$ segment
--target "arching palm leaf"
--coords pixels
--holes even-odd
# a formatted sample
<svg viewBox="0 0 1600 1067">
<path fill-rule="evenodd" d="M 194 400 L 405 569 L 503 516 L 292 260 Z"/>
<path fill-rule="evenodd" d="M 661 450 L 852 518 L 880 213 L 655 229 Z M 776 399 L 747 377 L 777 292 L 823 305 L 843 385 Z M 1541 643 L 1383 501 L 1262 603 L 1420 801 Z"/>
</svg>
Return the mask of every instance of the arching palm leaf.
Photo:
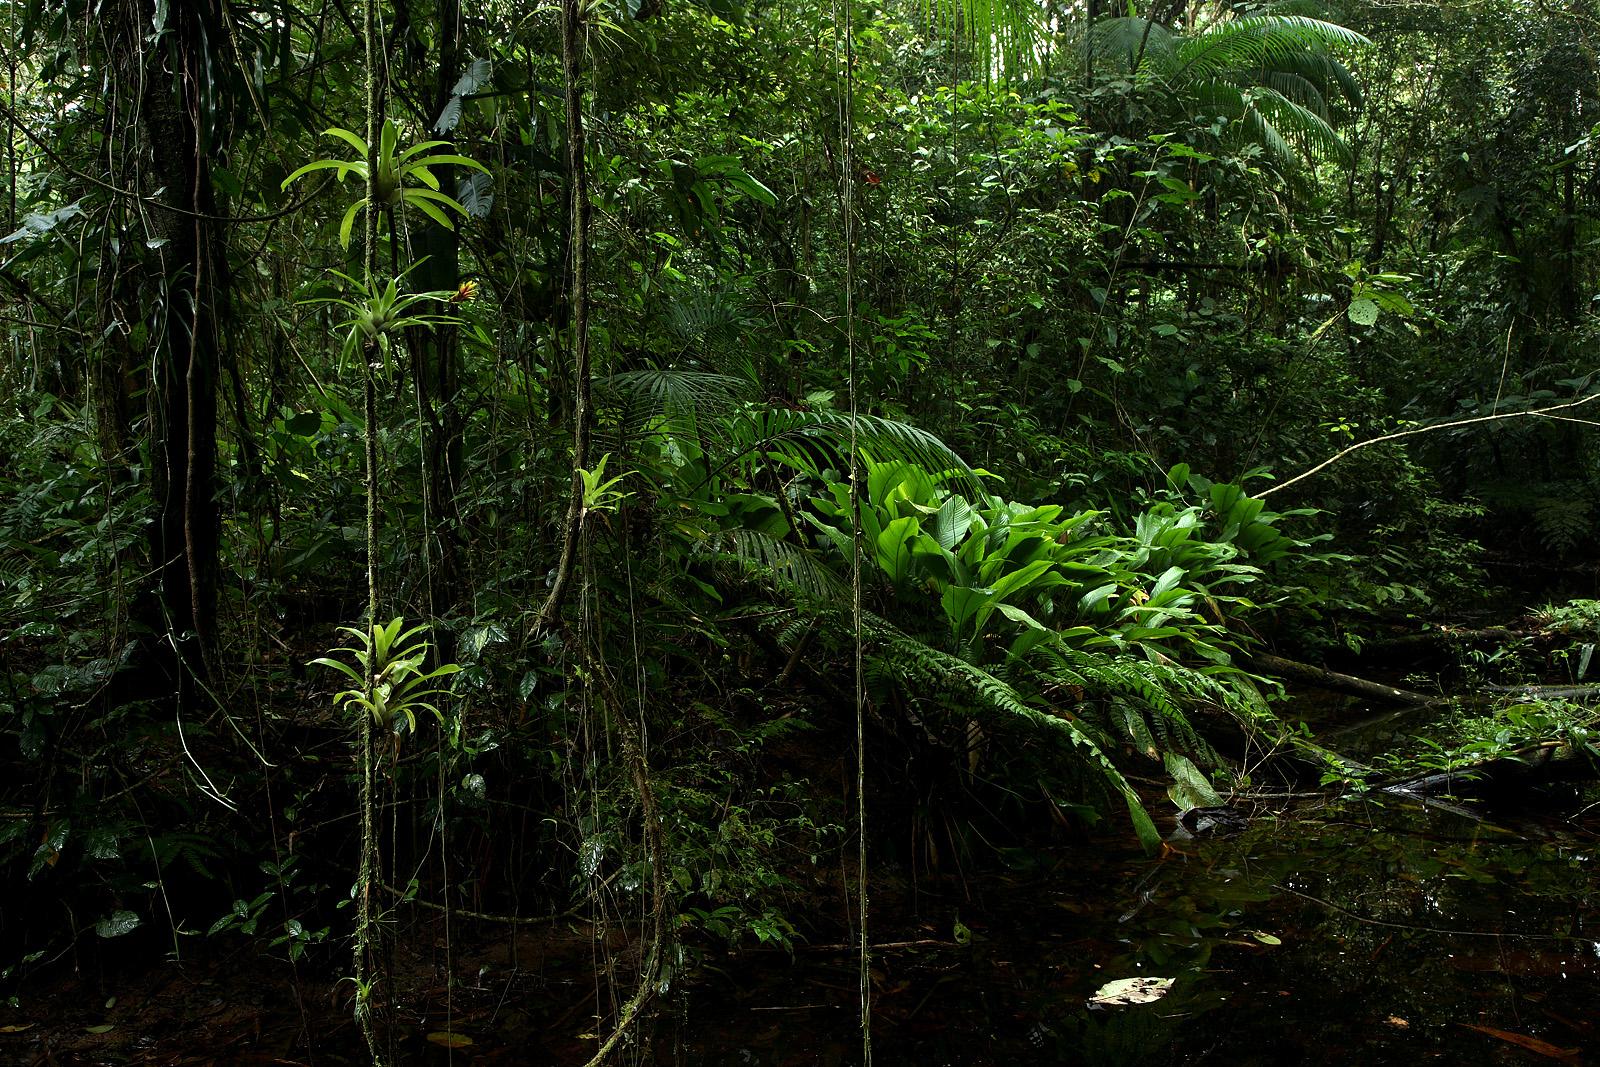
<svg viewBox="0 0 1600 1067">
<path fill-rule="evenodd" d="M 1318 153 L 1344 160 L 1349 151 L 1331 124 L 1341 103 L 1359 107 L 1362 95 L 1350 70 L 1333 56 L 1332 49 L 1369 44 L 1363 35 L 1337 24 L 1299 14 L 1271 13 L 1221 20 L 1194 34 L 1181 35 L 1141 17 L 1129 16 L 1101 20 L 1092 31 L 1097 50 L 1122 62 L 1132 75 L 1164 86 L 1177 106 L 1192 114 L 1225 116 L 1245 138 L 1286 164 L 1303 153 Z"/>
</svg>

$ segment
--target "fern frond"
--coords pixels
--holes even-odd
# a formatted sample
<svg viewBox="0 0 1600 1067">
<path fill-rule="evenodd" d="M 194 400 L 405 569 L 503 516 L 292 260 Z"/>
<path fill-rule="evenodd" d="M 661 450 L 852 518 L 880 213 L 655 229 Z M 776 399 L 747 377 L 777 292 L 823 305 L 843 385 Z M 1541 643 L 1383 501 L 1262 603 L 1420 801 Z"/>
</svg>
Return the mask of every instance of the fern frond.
<svg viewBox="0 0 1600 1067">
<path fill-rule="evenodd" d="M 802 547 L 760 531 L 745 529 L 726 531 L 721 540 L 711 546 L 712 550 L 745 566 L 749 569 L 810 600 L 834 603 L 849 595 L 849 587 L 814 554 Z"/>
<path fill-rule="evenodd" d="M 848 467 L 848 446 L 851 435 L 851 419 L 847 413 L 822 410 L 799 411 L 774 408 L 754 416 L 743 429 L 748 435 L 728 464 L 751 453 L 787 461 L 814 477 L 830 466 L 837 470 Z M 973 498 L 987 500 L 989 496 L 979 476 L 962 458 L 934 434 L 913 425 L 877 416 L 859 415 L 855 436 L 861 450 L 877 462 L 900 460 L 913 464 L 935 476 L 949 476 Z"/>
<path fill-rule="evenodd" d="M 1256 710 L 1241 693 L 1204 672 L 1175 663 L 1164 663 L 1075 648 L 1060 641 L 1042 643 L 1029 652 L 1029 664 L 1051 681 L 1076 686 L 1087 694 L 1104 697 L 1140 715 L 1136 722 L 1123 713 L 1116 723 L 1141 750 L 1156 749 L 1182 751 L 1211 766 L 1222 762 L 1212 746 L 1201 737 L 1190 722 L 1183 705 L 1190 702 L 1216 705 L 1243 719 L 1253 718 Z"/>
<path fill-rule="evenodd" d="M 1159 843 L 1159 834 L 1134 790 L 1093 737 L 1080 723 L 1048 713 L 1032 705 L 1010 684 L 986 670 L 907 635 L 881 619 L 869 616 L 862 626 L 873 647 L 870 656 L 877 669 L 918 692 L 958 690 L 968 698 L 963 707 L 976 718 L 1003 727 L 1027 726 L 1065 742 L 1123 798 L 1136 832 L 1146 848 L 1153 850 Z"/>
</svg>

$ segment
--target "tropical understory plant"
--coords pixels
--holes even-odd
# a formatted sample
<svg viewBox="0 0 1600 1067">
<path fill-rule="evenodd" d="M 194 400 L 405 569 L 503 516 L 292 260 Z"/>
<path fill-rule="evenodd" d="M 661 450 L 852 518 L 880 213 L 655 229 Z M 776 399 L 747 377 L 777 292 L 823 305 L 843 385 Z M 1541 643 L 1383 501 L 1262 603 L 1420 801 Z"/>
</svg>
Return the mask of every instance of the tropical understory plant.
<svg viewBox="0 0 1600 1067">
<path fill-rule="evenodd" d="M 864 417 L 856 427 L 865 481 L 859 514 L 872 621 L 866 633 L 870 676 L 880 699 L 899 686 L 911 697 L 960 693 L 946 708 L 991 730 L 1022 730 L 1057 739 L 1126 802 L 1142 840 L 1154 847 L 1154 825 L 1112 757 L 1126 744 L 1180 781 L 1205 781 L 1195 765 L 1220 766 L 1220 758 L 1189 719 L 1195 707 L 1216 708 L 1252 730 L 1270 719 L 1253 680 L 1233 660 L 1240 643 L 1225 624 L 1257 608 L 1245 593 L 1264 580 L 1264 568 L 1307 553 L 1308 544 L 1281 533 L 1278 516 L 1235 485 L 1209 483 L 1180 466 L 1168 476 L 1174 492 L 1199 492 L 1206 506 L 1157 502 L 1135 517 L 1133 531 L 1117 534 L 1104 513 L 1006 502 L 985 487 L 993 477 L 972 469 L 931 434 L 891 420 Z M 776 410 L 747 400 L 738 378 L 641 370 L 603 382 L 620 419 L 619 437 L 645 464 L 640 475 L 655 483 L 664 530 L 688 557 L 703 553 L 737 560 L 822 626 L 844 593 L 853 537 L 849 486 L 837 473 L 848 467 L 849 420 L 826 409 Z M 805 631 L 790 629 L 784 638 L 792 651 Z"/>
</svg>

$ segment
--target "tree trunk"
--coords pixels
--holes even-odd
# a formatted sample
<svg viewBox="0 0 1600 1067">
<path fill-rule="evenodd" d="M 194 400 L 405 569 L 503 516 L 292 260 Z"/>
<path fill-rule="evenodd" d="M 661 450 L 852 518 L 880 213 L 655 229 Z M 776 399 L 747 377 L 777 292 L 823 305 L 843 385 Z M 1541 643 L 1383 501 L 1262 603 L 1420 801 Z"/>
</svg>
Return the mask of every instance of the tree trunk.
<svg viewBox="0 0 1600 1067">
<path fill-rule="evenodd" d="M 583 521 L 583 487 L 580 472 L 586 469 L 590 434 L 590 378 L 587 271 L 589 206 L 582 108 L 581 61 L 582 14 L 579 0 L 562 0 L 562 50 L 568 147 L 570 239 L 570 282 L 574 384 L 572 483 L 564 528 L 563 545 L 551 588 L 534 622 L 535 631 L 552 626 L 563 604 L 576 559 Z"/>
<path fill-rule="evenodd" d="M 449 613 L 454 603 L 462 544 L 454 521 L 456 491 L 462 472 L 463 420 L 457 400 L 460 383 L 459 332 L 449 324 L 416 329 L 413 339 L 415 384 L 422 425 L 423 496 L 429 613 L 437 617 Z M 458 233 L 427 221 L 420 240 L 420 252 L 426 258 L 419 271 L 419 287 L 426 290 L 454 290 L 460 285 Z M 433 114 L 440 115 L 460 74 L 459 0 L 439 0 L 440 45 Z M 457 167 L 435 168 L 444 189 L 453 193 Z M 440 655 L 447 661 L 451 655 L 447 631 L 440 630 Z M 448 139 L 449 130 L 436 135 Z M 455 152 L 453 145 L 440 151 Z"/>
<path fill-rule="evenodd" d="M 225 61 L 212 50 L 220 14 L 210 1 L 170 7 L 165 30 L 146 53 L 144 42 L 153 32 L 151 9 L 139 0 L 132 0 L 121 24 L 137 34 L 118 43 L 127 66 L 140 73 L 139 134 L 149 164 L 136 188 L 145 198 L 122 254 L 153 255 L 157 266 L 155 299 L 149 301 L 152 377 L 146 391 L 151 488 L 157 515 L 149 536 L 156 587 L 143 612 L 156 637 L 156 659 L 169 661 L 176 679 L 205 676 L 216 637 L 218 528 L 215 486 L 219 336 L 216 320 L 220 276 L 225 268 L 221 223 L 215 216 L 209 162 L 222 146 L 206 143 L 202 126 L 210 69 Z"/>
</svg>

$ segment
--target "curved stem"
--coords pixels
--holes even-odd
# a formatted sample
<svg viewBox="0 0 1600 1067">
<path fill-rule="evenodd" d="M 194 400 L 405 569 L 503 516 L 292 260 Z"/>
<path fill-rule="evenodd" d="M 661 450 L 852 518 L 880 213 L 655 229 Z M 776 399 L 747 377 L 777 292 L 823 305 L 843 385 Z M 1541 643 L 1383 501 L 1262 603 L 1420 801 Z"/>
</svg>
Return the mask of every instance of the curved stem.
<svg viewBox="0 0 1600 1067">
<path fill-rule="evenodd" d="M 1577 419 L 1554 414 L 1600 400 L 1600 393 L 1594 393 L 1576 400 L 1534 409 L 1477 416 L 1437 423 L 1383 435 L 1353 444 L 1293 478 L 1254 494 L 1258 498 L 1265 498 L 1313 476 L 1349 455 L 1366 447 L 1435 431 L 1522 417 L 1539 417 L 1590 424 L 1590 420 Z"/>
</svg>

